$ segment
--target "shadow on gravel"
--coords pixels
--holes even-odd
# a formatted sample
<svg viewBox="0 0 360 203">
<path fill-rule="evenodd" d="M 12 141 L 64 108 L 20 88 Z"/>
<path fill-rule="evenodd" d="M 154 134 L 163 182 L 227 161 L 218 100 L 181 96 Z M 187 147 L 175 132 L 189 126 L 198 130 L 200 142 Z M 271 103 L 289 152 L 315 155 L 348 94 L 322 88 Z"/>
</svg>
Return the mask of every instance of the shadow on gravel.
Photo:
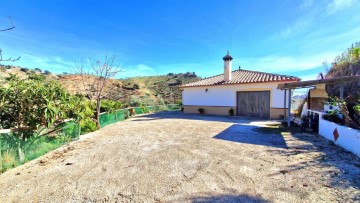
<svg viewBox="0 0 360 203">
<path fill-rule="evenodd" d="M 338 189 L 353 187 L 359 190 L 359 198 L 353 201 L 360 201 L 360 158 L 354 154 L 338 146 L 317 134 L 301 133 L 292 129 L 291 131 L 292 137 L 303 142 L 301 145 L 292 146 L 285 150 L 275 149 L 269 149 L 268 152 L 284 156 L 284 159 L 300 156 L 304 157 L 302 161 L 297 164 L 289 165 L 278 173 L 291 173 L 296 171 L 305 170 L 312 168 L 321 168 L 321 174 L 323 178 L 330 180 L 329 183 L 322 186 L 329 188 L 340 188 Z"/>
<path fill-rule="evenodd" d="M 216 139 L 218 139 L 246 144 L 259 145 L 278 148 L 284 148 L 284 149 L 288 148 L 284 139 L 280 131 L 276 129 L 262 127 L 241 125 L 239 124 L 235 124 L 213 137 Z"/>
<path fill-rule="evenodd" d="M 259 118 L 251 117 L 228 116 L 201 114 L 203 115 L 197 114 L 187 114 L 183 113 L 180 111 L 173 111 L 169 112 L 165 111 L 163 112 L 153 113 L 151 114 L 139 115 L 133 118 L 133 121 L 147 121 L 163 119 L 186 119 L 190 120 L 209 121 L 224 122 L 248 124 L 255 121 L 266 121 L 268 121 L 263 119 L 259 120 Z"/>
<path fill-rule="evenodd" d="M 209 195 L 194 197 L 187 199 L 187 201 L 195 203 L 199 203 L 216 202 L 242 202 L 261 203 L 266 203 L 270 202 L 260 197 L 243 194 L 238 195 L 234 194 L 214 195 L 209 194 Z"/>
</svg>

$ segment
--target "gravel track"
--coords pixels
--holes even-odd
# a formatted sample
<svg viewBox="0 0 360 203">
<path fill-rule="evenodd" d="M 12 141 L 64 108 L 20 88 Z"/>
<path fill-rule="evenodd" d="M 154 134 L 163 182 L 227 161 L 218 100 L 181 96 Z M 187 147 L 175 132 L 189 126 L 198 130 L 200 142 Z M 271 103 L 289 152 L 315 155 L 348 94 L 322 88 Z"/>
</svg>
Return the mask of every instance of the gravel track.
<svg viewBox="0 0 360 203">
<path fill-rule="evenodd" d="M 139 116 L 126 121 L 111 125 L 84 136 L 79 140 L 66 145 L 39 158 L 0 175 L 0 202 L 185 202 L 208 202 L 212 201 L 225 202 L 353 202 L 360 201 L 360 161 L 358 157 L 332 144 L 318 135 L 304 134 L 279 133 L 262 128 L 274 122 L 268 121 L 259 121 L 242 118 L 214 117 L 186 114 L 178 112 L 164 112 Z"/>
</svg>

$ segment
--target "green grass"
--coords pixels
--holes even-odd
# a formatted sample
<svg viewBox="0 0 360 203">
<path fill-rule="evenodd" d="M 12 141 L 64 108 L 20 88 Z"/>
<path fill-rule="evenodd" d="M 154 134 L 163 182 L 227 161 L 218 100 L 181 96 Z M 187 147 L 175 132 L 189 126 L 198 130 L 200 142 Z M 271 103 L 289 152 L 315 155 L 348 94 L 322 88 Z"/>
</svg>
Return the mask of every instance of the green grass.
<svg viewBox="0 0 360 203">
<path fill-rule="evenodd" d="M 53 134 L 51 135 L 33 136 L 26 140 L 21 139 L 20 137 L 15 134 L 0 134 L 0 151 L 1 155 L 0 164 L 0 173 L 20 165 L 24 163 L 37 158 L 69 142 L 78 137 L 79 133 L 79 125 L 73 122 L 69 122 L 61 126 L 60 132 L 55 135 Z M 19 144 L 20 148 L 24 155 L 24 161 L 20 161 L 18 149 Z"/>
<path fill-rule="evenodd" d="M 23 162 L 20 161 L 19 157 L 16 143 L 10 143 L 9 144 L 9 139 L 1 139 L 1 147 L 2 151 L 1 152 L 2 158 L 1 162 L 2 166 L 2 172 L 20 165 L 24 163 L 37 158 L 67 143 L 70 139 L 63 139 L 59 140 L 58 137 L 44 137 L 46 136 L 38 138 L 35 142 L 31 143 L 30 144 L 31 140 L 23 142 L 21 148 L 25 156 Z M 10 142 L 14 142 L 16 140 L 12 139 Z"/>
</svg>

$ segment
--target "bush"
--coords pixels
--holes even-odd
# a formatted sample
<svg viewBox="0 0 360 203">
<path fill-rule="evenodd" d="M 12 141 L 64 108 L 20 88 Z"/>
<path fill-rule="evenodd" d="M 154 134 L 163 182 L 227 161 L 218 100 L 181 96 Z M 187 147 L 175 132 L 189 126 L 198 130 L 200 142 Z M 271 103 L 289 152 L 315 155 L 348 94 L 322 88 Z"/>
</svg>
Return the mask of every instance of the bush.
<svg viewBox="0 0 360 203">
<path fill-rule="evenodd" d="M 204 114 L 205 110 L 203 108 L 199 108 L 198 111 L 200 114 Z"/>
<path fill-rule="evenodd" d="M 179 99 L 174 103 L 180 106 L 182 106 L 182 101 L 183 100 Z"/>
<path fill-rule="evenodd" d="M 22 72 L 26 72 L 25 73 L 29 71 L 29 69 L 27 68 L 22 68 L 20 69 Z"/>
<path fill-rule="evenodd" d="M 334 122 L 341 125 L 356 129 L 360 129 L 360 116 L 359 114 L 360 104 L 359 100 L 355 97 L 348 97 L 344 100 L 340 100 L 336 98 L 335 97 L 335 102 L 339 107 L 340 108 L 335 110 L 329 111 L 325 116 L 324 114 L 324 119 Z M 343 115 L 340 118 L 339 115 Z"/>
<path fill-rule="evenodd" d="M 122 104 L 120 102 L 109 100 L 103 100 L 101 101 L 100 112 L 107 112 L 111 113 L 116 111 L 117 110 L 122 108 Z"/>
<path fill-rule="evenodd" d="M 138 84 L 134 84 L 133 87 L 135 89 L 140 89 L 139 85 Z"/>
<path fill-rule="evenodd" d="M 45 80 L 45 76 L 44 75 L 40 75 L 33 73 L 31 73 L 28 77 L 29 80 L 31 80 L 44 81 Z"/>
<path fill-rule="evenodd" d="M 37 72 L 43 73 L 41 72 L 43 71 L 39 68 L 37 68 L 33 69 Z"/>
<path fill-rule="evenodd" d="M 47 75 L 51 74 L 51 72 L 47 70 L 46 71 L 45 69 L 44 74 Z"/>
<path fill-rule="evenodd" d="M 229 114 L 230 116 L 234 116 L 234 109 L 232 108 L 229 109 Z"/>
<path fill-rule="evenodd" d="M 10 76 L 7 80 L 9 81 L 7 87 L 0 87 L 0 117 L 1 115 L 0 125 L 4 128 L 16 128 L 20 126 L 35 130 L 45 126 L 49 127 L 56 123 L 68 118 L 78 119 L 84 115 L 85 104 L 82 99 L 72 95 L 66 90 L 56 81 L 51 81 L 43 80 L 42 76 L 35 75 L 30 75 L 28 79 L 21 79 L 15 75 L 10 74 Z"/>
<path fill-rule="evenodd" d="M 344 122 L 342 118 L 340 118 L 339 114 L 338 116 L 338 111 L 334 110 L 332 111 L 328 111 L 328 113 L 323 116 L 324 119 L 338 124 L 344 124 Z"/>
<path fill-rule="evenodd" d="M 87 118 L 80 121 L 81 130 L 81 134 L 84 134 L 98 130 L 97 129 L 96 124 L 91 118 Z"/>
</svg>

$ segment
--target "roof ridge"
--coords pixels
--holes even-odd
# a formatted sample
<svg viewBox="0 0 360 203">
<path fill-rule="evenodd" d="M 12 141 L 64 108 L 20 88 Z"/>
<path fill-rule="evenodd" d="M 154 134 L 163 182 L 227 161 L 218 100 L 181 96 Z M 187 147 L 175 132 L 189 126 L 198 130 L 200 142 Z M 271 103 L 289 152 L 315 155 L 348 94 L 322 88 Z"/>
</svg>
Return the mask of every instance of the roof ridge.
<svg viewBox="0 0 360 203">
<path fill-rule="evenodd" d="M 244 71 L 257 73 L 274 75 L 283 76 L 287 77 L 298 78 L 298 77 L 287 75 L 279 74 L 275 73 L 271 73 L 259 71 L 252 70 L 242 69 L 238 69 L 231 72 L 241 71 Z"/>
</svg>

